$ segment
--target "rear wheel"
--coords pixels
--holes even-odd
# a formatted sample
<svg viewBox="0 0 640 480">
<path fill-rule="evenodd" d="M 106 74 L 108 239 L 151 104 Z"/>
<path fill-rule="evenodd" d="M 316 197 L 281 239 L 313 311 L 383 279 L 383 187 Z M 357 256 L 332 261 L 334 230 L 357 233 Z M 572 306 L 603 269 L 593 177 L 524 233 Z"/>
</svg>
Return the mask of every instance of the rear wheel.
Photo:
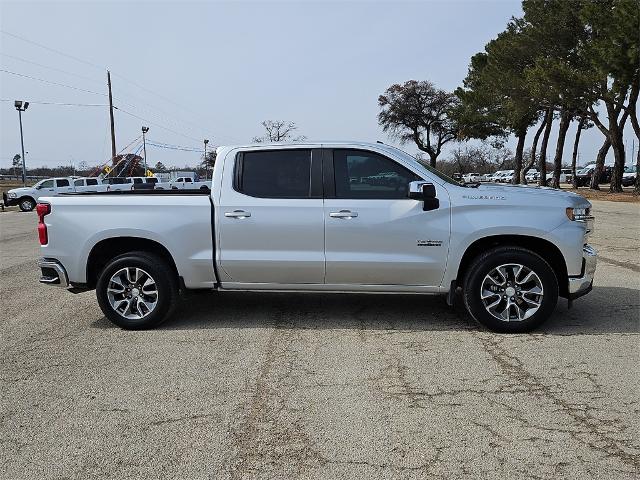
<svg viewBox="0 0 640 480">
<path fill-rule="evenodd" d="M 544 259 L 532 251 L 518 247 L 499 247 L 488 251 L 476 258 L 468 270 L 463 286 L 464 304 L 471 316 L 478 322 L 494 331 L 510 333 L 528 332 L 536 328 L 549 318 L 557 303 L 558 295 L 558 281 L 552 268 Z"/>
<path fill-rule="evenodd" d="M 26 212 L 31 211 L 35 208 L 36 204 L 35 200 L 29 197 L 24 197 L 20 199 L 19 203 L 19 207 L 21 211 Z"/>
<path fill-rule="evenodd" d="M 143 329 L 152 328 L 158 325 L 168 318 L 172 312 L 178 299 L 178 286 L 175 273 L 166 260 L 161 257 L 143 252 L 131 252 L 116 257 L 107 264 L 99 276 L 96 288 L 97 300 L 105 316 L 115 324 L 126 329 Z"/>
</svg>

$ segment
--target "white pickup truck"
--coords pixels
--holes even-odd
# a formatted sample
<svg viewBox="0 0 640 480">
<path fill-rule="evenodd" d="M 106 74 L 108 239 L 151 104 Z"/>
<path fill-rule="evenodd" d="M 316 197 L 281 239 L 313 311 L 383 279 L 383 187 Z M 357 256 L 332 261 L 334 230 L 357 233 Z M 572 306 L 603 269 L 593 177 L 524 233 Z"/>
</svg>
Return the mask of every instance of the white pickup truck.
<svg viewBox="0 0 640 480">
<path fill-rule="evenodd" d="M 575 194 L 538 187 L 460 184 L 395 148 L 381 144 L 355 143 L 295 144 L 218 147 L 211 193 L 198 190 L 140 191 L 74 194 L 40 199 L 38 229 L 43 258 L 39 262 L 42 283 L 70 288 L 73 292 L 95 289 L 99 305 L 108 319 L 125 329 L 156 327 L 173 312 L 180 290 L 336 292 L 443 294 L 452 305 L 456 290 L 461 289 L 464 306 L 475 320 L 496 331 L 528 332 L 550 317 L 560 296 L 573 300 L 591 290 L 596 264 L 596 252 L 586 242 L 593 225 L 589 202 Z"/>
</svg>

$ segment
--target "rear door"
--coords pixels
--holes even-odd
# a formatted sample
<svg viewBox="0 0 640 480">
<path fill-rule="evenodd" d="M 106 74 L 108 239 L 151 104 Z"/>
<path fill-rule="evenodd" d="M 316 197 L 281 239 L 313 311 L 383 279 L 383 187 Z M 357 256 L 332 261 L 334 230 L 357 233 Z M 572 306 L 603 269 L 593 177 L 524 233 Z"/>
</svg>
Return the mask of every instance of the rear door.
<svg viewBox="0 0 640 480">
<path fill-rule="evenodd" d="M 423 211 L 423 202 L 408 198 L 408 182 L 424 179 L 392 159 L 372 151 L 351 149 L 325 150 L 324 173 L 325 204 L 324 209 L 326 256 L 326 283 L 345 285 L 374 285 L 439 286 L 443 277 L 448 249 L 450 223 L 447 192 L 439 185 L 434 183 L 441 206 L 433 211 Z"/>
<path fill-rule="evenodd" d="M 290 284 L 322 284 L 324 280 L 324 233 L 321 164 L 321 149 L 274 149 L 239 152 L 231 161 L 225 160 L 220 201 L 216 209 L 218 222 L 220 266 L 233 283 Z"/>
<path fill-rule="evenodd" d="M 56 194 L 65 193 L 69 193 L 74 191 L 74 187 L 70 183 L 69 179 L 65 178 L 58 178 L 60 179 L 55 179 L 55 190 Z"/>
</svg>

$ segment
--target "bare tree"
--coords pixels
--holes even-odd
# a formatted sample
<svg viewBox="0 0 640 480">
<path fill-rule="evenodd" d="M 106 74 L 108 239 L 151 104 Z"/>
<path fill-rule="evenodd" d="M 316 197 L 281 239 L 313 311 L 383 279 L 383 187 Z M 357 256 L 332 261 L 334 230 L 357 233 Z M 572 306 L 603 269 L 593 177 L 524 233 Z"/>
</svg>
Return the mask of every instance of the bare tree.
<svg viewBox="0 0 640 480">
<path fill-rule="evenodd" d="M 21 169 L 22 164 L 21 161 L 21 155 L 17 154 L 13 156 L 12 165 L 14 175 L 16 178 L 17 181 L 18 179 L 18 169 Z"/>
<path fill-rule="evenodd" d="M 447 143 L 456 139 L 458 134 L 457 122 L 453 120 L 453 113 L 458 104 L 458 99 L 454 94 L 438 89 L 430 81 L 420 81 L 410 80 L 402 84 L 395 84 L 389 87 L 378 99 L 378 104 L 381 110 L 378 116 L 378 121 L 383 130 L 403 142 L 413 141 L 420 150 L 428 154 L 430 158 L 430 165 L 434 168 L 443 146 Z"/>
<path fill-rule="evenodd" d="M 303 141 L 307 138 L 303 136 L 292 137 L 294 131 L 298 129 L 297 125 L 293 122 L 289 122 L 278 120 L 266 120 L 261 123 L 265 129 L 265 135 L 261 137 L 254 137 L 253 141 L 257 143 L 268 142 Z"/>
</svg>

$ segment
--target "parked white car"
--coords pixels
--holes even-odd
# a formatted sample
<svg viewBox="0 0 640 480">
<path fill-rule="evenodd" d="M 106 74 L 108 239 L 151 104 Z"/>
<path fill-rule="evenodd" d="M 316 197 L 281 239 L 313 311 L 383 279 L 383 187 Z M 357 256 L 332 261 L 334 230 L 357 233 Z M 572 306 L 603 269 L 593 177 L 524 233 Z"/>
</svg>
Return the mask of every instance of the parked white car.
<svg viewBox="0 0 640 480">
<path fill-rule="evenodd" d="M 469 183 L 473 183 L 481 181 L 481 174 L 477 173 L 468 173 L 462 176 L 462 178 L 464 182 Z"/>
<path fill-rule="evenodd" d="M 61 193 L 66 193 L 73 192 L 74 190 L 72 177 L 60 177 L 58 178 L 44 179 L 29 187 L 22 187 L 13 189 L 3 193 L 3 201 L 5 206 L 12 206 L 17 205 L 21 211 L 30 211 L 34 209 L 40 197 L 57 195 Z"/>
<path fill-rule="evenodd" d="M 539 173 L 536 168 L 531 168 L 527 173 L 524 178 L 528 181 L 526 182 L 531 182 L 536 181 L 539 177 Z"/>
<path fill-rule="evenodd" d="M 560 183 L 567 183 L 570 181 L 572 173 L 572 169 L 570 168 L 562 168 L 561 170 L 560 179 Z M 553 171 L 546 174 L 547 182 L 551 182 L 553 178 L 554 173 Z"/>
</svg>

